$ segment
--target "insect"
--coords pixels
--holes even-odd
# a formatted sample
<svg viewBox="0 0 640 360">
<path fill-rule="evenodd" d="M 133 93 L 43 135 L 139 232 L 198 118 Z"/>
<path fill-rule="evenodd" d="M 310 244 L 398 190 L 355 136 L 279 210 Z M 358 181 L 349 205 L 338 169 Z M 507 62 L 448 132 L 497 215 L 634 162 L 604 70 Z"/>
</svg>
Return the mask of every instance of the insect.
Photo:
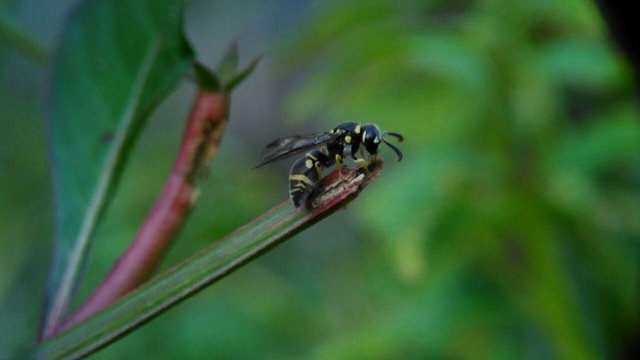
<svg viewBox="0 0 640 360">
<path fill-rule="evenodd" d="M 396 153 L 398 162 L 402 160 L 403 155 L 400 149 L 387 141 L 386 136 L 395 137 L 400 143 L 404 139 L 402 135 L 392 132 L 382 132 L 376 124 L 361 124 L 353 122 L 345 122 L 326 132 L 311 134 L 289 136 L 275 140 L 267 145 L 262 153 L 263 162 L 259 164 L 255 168 L 283 159 L 306 152 L 304 156 L 295 161 L 291 168 L 289 178 L 289 193 L 294 206 L 298 208 L 307 204 L 310 197 L 314 192 L 321 177 L 323 169 L 336 164 L 341 167 L 345 159 L 351 156 L 355 162 L 361 164 L 365 169 L 377 156 L 380 144 L 384 143 Z M 365 160 L 365 151 L 368 155 L 369 160 Z"/>
</svg>

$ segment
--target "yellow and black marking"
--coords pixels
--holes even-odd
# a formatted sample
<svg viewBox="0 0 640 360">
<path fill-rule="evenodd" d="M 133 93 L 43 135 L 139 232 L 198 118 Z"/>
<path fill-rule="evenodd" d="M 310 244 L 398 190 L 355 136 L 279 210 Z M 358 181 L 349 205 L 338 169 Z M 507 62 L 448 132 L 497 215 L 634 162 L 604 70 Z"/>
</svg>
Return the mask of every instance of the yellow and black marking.
<svg viewBox="0 0 640 360">
<path fill-rule="evenodd" d="M 376 124 L 360 124 L 353 122 L 345 122 L 328 131 L 312 134 L 290 136 L 277 139 L 268 144 L 262 154 L 263 161 L 257 167 L 295 155 L 305 153 L 304 157 L 299 158 L 293 165 L 290 172 L 289 183 L 290 197 L 296 207 L 306 206 L 310 197 L 316 189 L 324 168 L 335 165 L 340 169 L 350 156 L 356 164 L 358 164 L 368 171 L 369 164 L 377 158 L 380 145 L 385 144 L 396 153 L 398 161 L 402 160 L 403 155 L 399 148 L 387 141 L 384 137 L 393 136 L 400 142 L 404 139 L 401 134 L 386 131 L 382 132 Z"/>
<path fill-rule="evenodd" d="M 299 207 L 306 204 L 309 197 L 316 188 L 324 168 L 333 165 L 333 161 L 330 157 L 319 150 L 315 150 L 305 154 L 305 156 L 297 160 L 293 165 L 290 171 L 289 180 L 289 193 L 294 206 Z"/>
</svg>

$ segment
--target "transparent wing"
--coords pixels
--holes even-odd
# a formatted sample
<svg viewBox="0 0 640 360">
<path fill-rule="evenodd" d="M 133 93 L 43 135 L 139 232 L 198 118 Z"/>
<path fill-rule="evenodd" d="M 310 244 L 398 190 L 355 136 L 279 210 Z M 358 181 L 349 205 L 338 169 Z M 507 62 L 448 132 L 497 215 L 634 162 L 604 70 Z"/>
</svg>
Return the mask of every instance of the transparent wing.
<svg viewBox="0 0 640 360">
<path fill-rule="evenodd" d="M 273 141 L 266 146 L 262 153 L 263 162 L 253 168 L 257 168 L 272 162 L 286 158 L 326 144 L 340 137 L 340 135 L 335 133 L 326 132 L 322 133 L 299 135 L 281 138 Z"/>
</svg>

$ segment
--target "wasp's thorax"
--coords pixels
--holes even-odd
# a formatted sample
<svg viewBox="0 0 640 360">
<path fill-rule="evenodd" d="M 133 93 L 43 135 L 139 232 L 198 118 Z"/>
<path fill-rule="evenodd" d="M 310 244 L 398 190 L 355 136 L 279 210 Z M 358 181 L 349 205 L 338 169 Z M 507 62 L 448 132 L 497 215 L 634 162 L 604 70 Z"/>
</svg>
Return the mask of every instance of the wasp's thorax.
<svg viewBox="0 0 640 360">
<path fill-rule="evenodd" d="M 349 156 L 353 156 L 358 152 L 360 145 L 360 135 L 363 127 L 359 124 L 354 122 L 345 122 L 335 127 L 331 132 L 342 135 L 337 140 L 327 144 L 327 149 L 329 153 L 333 157 L 337 156 L 341 159 Z"/>
<path fill-rule="evenodd" d="M 363 125 L 353 122 L 346 122 L 335 127 L 331 132 L 343 135 L 338 140 L 329 145 L 329 150 L 342 155 L 346 157 L 357 153 L 361 145 L 371 155 L 376 155 L 382 138 L 382 133 L 379 127 L 374 124 L 367 124 Z"/>
</svg>

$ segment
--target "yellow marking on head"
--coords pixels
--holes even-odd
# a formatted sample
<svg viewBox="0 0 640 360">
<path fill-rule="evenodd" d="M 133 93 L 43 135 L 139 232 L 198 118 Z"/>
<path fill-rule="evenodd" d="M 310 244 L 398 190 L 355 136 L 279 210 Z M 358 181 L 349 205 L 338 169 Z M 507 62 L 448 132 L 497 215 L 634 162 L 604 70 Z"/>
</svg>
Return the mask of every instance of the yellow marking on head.
<svg viewBox="0 0 640 360">
<path fill-rule="evenodd" d="M 363 133 L 362 137 L 362 141 L 364 144 L 366 137 L 366 132 L 367 134 L 366 129 Z"/>
<path fill-rule="evenodd" d="M 293 174 L 295 175 L 290 175 L 289 178 L 290 180 L 299 181 L 306 184 L 310 186 L 315 186 L 315 183 L 308 177 L 302 174 Z"/>
<path fill-rule="evenodd" d="M 309 169 L 313 168 L 314 164 L 314 162 L 312 160 L 308 159 L 305 162 L 305 166 Z"/>
<path fill-rule="evenodd" d="M 352 137 L 348 135 L 346 136 L 345 137 L 345 141 L 347 144 L 351 143 L 352 138 L 350 138 Z"/>
<path fill-rule="evenodd" d="M 361 125 L 358 124 L 355 128 L 354 132 L 356 133 L 354 134 L 359 134 L 361 130 Z"/>
<path fill-rule="evenodd" d="M 306 157 L 309 159 L 311 159 L 315 161 L 318 159 L 312 155 L 310 154 L 312 153 L 306 153 L 305 156 Z"/>
</svg>

